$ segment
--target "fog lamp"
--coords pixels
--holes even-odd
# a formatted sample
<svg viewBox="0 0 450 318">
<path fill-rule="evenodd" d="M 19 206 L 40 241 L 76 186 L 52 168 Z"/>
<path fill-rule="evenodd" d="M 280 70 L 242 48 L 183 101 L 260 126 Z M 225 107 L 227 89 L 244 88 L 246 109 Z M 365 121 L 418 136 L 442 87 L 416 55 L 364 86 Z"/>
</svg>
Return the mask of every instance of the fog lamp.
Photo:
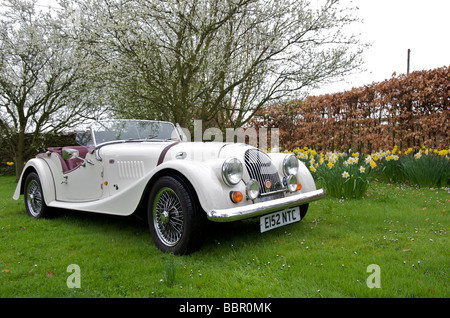
<svg viewBox="0 0 450 318">
<path fill-rule="evenodd" d="M 259 195 L 259 191 L 260 191 L 259 187 L 259 183 L 255 180 L 253 179 L 248 182 L 246 187 L 247 195 L 248 199 L 252 200 L 256 199 Z"/>
<path fill-rule="evenodd" d="M 299 165 L 298 160 L 296 156 L 292 154 L 290 154 L 285 157 L 283 161 L 283 171 L 286 177 L 287 176 L 292 175 L 296 175 L 298 171 Z"/>
<path fill-rule="evenodd" d="M 287 178 L 287 187 L 289 192 L 293 192 L 297 191 L 298 184 L 297 177 L 294 175 L 289 175 Z"/>
</svg>

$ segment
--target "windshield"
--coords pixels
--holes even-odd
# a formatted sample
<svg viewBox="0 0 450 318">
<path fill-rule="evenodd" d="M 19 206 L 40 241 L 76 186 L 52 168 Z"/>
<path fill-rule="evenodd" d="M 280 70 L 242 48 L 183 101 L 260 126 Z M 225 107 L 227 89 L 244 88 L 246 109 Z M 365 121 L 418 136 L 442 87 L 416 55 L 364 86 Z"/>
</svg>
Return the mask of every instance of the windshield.
<svg viewBox="0 0 450 318">
<path fill-rule="evenodd" d="M 91 144 L 96 146 L 104 143 L 116 141 L 149 141 L 172 140 L 179 140 L 180 138 L 173 124 L 168 122 L 137 120 L 113 120 L 111 121 L 99 121 L 92 124 L 91 129 L 92 135 L 88 132 L 77 136 L 77 141 L 81 144 L 87 145 Z"/>
</svg>

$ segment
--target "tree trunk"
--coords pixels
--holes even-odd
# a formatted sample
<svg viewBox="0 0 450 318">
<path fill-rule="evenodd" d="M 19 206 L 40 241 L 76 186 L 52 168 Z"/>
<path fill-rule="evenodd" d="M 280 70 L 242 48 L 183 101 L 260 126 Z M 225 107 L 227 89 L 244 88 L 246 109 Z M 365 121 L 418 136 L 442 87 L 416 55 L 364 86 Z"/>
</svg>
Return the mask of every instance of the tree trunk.
<svg viewBox="0 0 450 318">
<path fill-rule="evenodd" d="M 25 140 L 25 134 L 20 132 L 17 139 L 17 143 L 15 149 L 15 153 L 14 157 L 16 172 L 16 181 L 19 181 L 21 175 L 25 164 L 24 165 L 24 160 Z"/>
<path fill-rule="evenodd" d="M 16 177 L 16 181 L 19 181 L 21 174 L 25 165 L 24 164 L 24 159 L 22 154 L 18 154 L 20 155 L 15 156 L 14 160 L 15 160 Z"/>
</svg>

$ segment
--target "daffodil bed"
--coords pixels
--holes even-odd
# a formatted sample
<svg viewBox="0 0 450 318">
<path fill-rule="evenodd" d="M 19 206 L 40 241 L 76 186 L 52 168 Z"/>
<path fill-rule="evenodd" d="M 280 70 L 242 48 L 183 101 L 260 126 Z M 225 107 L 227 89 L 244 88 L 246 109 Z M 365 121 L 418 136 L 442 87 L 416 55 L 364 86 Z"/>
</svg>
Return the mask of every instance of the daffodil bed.
<svg viewBox="0 0 450 318">
<path fill-rule="evenodd" d="M 363 196 L 374 179 L 378 179 L 390 183 L 397 183 L 402 182 L 421 187 L 444 187 L 450 185 L 450 159 L 449 150 L 428 149 L 424 147 L 415 152 L 412 148 L 402 151 L 395 147 L 391 150 L 380 151 L 369 154 L 361 154 L 350 150 L 346 152 L 333 151 L 319 153 L 313 149 L 306 147 L 297 148 L 292 151 L 310 170 L 316 181 L 325 188 L 329 195 L 340 198 L 359 198 Z"/>
</svg>

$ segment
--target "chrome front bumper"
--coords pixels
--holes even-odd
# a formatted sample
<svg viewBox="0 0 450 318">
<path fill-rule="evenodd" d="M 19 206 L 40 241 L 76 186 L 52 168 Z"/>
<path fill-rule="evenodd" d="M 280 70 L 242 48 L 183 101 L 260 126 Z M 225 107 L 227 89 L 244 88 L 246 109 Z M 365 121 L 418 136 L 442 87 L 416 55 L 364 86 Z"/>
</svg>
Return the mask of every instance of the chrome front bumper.
<svg viewBox="0 0 450 318">
<path fill-rule="evenodd" d="M 312 191 L 274 200 L 252 204 L 245 206 L 226 209 L 220 209 L 207 211 L 207 216 L 209 220 L 217 222 L 227 222 L 245 219 L 263 215 L 268 213 L 293 207 L 309 203 L 310 202 L 318 200 L 326 195 L 325 189 L 320 189 Z"/>
</svg>

